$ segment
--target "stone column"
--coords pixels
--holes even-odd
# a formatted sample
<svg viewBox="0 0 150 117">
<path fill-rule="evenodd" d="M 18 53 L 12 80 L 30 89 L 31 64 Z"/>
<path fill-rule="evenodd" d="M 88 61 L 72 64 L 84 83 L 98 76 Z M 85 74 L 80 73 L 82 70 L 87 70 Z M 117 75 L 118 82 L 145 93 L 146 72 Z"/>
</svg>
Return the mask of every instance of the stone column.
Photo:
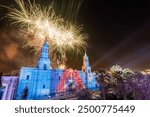
<svg viewBox="0 0 150 117">
<path fill-rule="evenodd" d="M 17 84 L 18 80 L 17 81 L 18 77 L 14 76 L 4 76 L 2 77 L 3 79 L 2 83 L 6 85 L 5 86 L 4 92 L 2 98 L 2 100 L 12 100 L 15 93 L 16 88 L 15 88 Z"/>
</svg>

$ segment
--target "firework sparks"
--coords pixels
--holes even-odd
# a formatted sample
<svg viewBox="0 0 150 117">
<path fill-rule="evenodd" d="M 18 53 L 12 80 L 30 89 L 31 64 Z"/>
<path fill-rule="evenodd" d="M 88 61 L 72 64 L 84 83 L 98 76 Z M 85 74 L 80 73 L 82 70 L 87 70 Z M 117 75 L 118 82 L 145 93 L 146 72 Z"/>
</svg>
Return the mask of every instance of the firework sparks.
<svg viewBox="0 0 150 117">
<path fill-rule="evenodd" d="M 87 46 L 86 38 L 87 40 L 87 34 L 83 33 L 83 28 L 82 26 L 78 26 L 74 24 L 72 24 L 67 21 L 66 21 L 61 17 L 55 14 L 55 12 L 52 6 L 50 6 L 46 8 L 44 8 L 34 2 L 32 4 L 29 0 L 27 5 L 23 0 L 16 0 L 16 2 L 19 7 L 19 9 L 15 8 L 10 8 L 11 10 L 9 14 L 7 15 L 13 20 L 13 24 L 19 24 L 20 27 L 25 41 L 26 46 L 28 46 L 32 47 L 37 51 L 38 51 L 46 39 L 49 44 L 50 48 L 52 51 L 56 51 L 60 52 L 64 54 L 67 51 L 75 51 L 79 54 L 80 50 L 85 50 Z"/>
</svg>

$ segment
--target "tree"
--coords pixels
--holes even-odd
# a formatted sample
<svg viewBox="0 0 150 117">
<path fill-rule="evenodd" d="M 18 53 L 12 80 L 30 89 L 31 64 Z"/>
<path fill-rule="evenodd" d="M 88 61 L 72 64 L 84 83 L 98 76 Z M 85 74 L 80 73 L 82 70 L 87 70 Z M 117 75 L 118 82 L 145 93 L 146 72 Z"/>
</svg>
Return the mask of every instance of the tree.
<svg viewBox="0 0 150 117">
<path fill-rule="evenodd" d="M 105 100 L 106 99 L 106 95 L 108 90 L 110 87 L 111 82 L 111 78 L 109 73 L 107 73 L 107 70 L 101 69 L 97 71 L 97 74 L 99 74 L 97 78 L 96 79 L 100 87 L 99 91 L 100 89 L 102 99 Z"/>
</svg>

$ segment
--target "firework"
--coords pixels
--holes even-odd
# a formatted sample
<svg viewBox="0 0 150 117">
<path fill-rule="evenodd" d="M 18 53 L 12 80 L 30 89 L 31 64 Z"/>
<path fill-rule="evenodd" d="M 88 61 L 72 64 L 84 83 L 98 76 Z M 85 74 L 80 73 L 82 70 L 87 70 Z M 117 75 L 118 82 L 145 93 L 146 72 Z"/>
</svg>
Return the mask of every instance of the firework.
<svg viewBox="0 0 150 117">
<path fill-rule="evenodd" d="M 29 46 L 34 48 L 37 52 L 41 47 L 42 45 L 45 40 L 47 41 L 52 52 L 53 51 L 59 52 L 64 54 L 67 51 L 74 51 L 78 53 L 82 50 L 85 50 L 87 45 L 87 41 L 86 43 L 87 38 L 87 34 L 83 33 L 83 28 L 81 25 L 79 26 L 75 24 L 70 23 L 69 21 L 65 20 L 60 16 L 62 15 L 56 15 L 52 5 L 46 8 L 42 7 L 34 2 L 32 4 L 29 0 L 27 4 L 26 2 L 25 4 L 23 0 L 16 0 L 16 2 L 19 8 L 8 8 L 10 9 L 10 13 L 7 15 L 13 20 L 13 24 L 15 24 L 19 25 L 21 31 L 23 36 L 23 38 L 25 41 L 25 46 Z"/>
</svg>

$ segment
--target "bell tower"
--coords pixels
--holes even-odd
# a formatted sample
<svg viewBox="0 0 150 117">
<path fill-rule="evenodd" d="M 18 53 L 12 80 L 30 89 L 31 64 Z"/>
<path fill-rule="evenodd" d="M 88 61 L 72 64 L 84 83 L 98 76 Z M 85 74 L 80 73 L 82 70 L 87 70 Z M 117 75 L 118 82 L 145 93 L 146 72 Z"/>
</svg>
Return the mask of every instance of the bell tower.
<svg viewBox="0 0 150 117">
<path fill-rule="evenodd" d="M 86 84 L 86 88 L 90 89 L 94 88 L 96 84 L 93 73 L 92 72 L 91 67 L 89 63 L 89 59 L 87 55 L 87 54 L 86 52 L 83 58 L 83 63 L 82 70 L 85 74 Z"/>
<path fill-rule="evenodd" d="M 49 47 L 47 41 L 45 41 L 41 49 L 41 54 L 39 59 L 37 63 L 37 68 L 45 70 L 51 69 L 50 65 L 49 52 Z"/>
<path fill-rule="evenodd" d="M 82 71 L 86 72 L 87 73 L 91 73 L 91 66 L 90 66 L 88 57 L 86 51 L 85 54 L 83 58 L 83 62 Z"/>
</svg>

